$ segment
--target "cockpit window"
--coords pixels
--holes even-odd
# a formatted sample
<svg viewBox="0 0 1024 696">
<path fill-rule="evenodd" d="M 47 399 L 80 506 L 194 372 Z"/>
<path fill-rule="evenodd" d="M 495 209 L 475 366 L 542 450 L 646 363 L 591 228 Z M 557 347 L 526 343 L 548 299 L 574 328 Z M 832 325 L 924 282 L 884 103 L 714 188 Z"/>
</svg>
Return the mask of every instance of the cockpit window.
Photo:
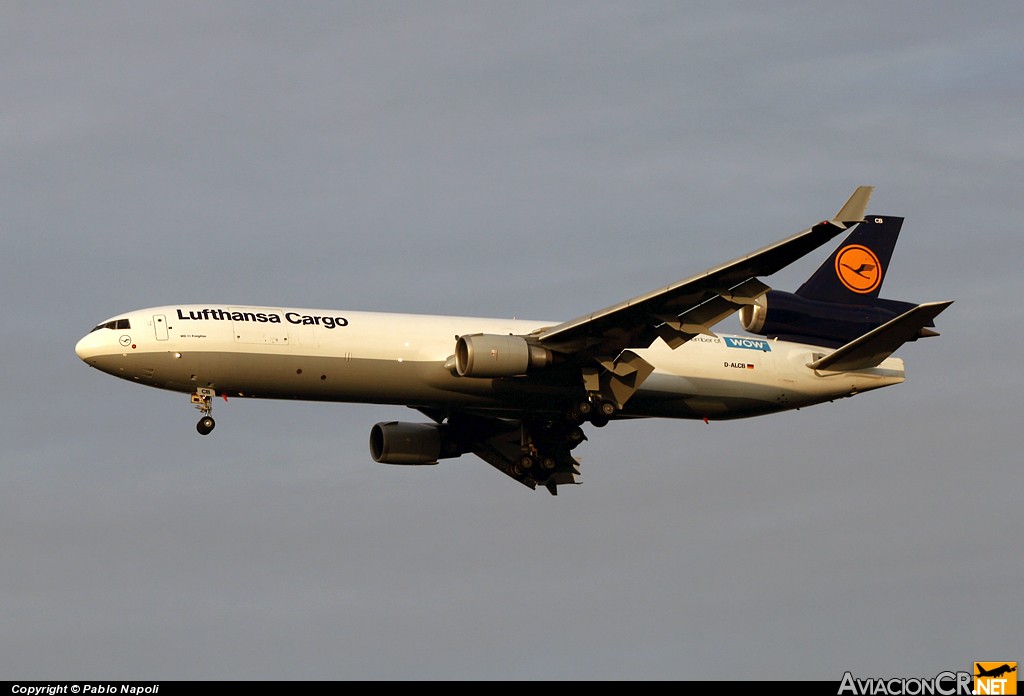
<svg viewBox="0 0 1024 696">
<path fill-rule="evenodd" d="M 124 330 L 130 329 L 130 324 L 129 319 L 125 318 L 123 319 L 112 320 L 94 327 L 90 333 L 101 329 Z"/>
</svg>

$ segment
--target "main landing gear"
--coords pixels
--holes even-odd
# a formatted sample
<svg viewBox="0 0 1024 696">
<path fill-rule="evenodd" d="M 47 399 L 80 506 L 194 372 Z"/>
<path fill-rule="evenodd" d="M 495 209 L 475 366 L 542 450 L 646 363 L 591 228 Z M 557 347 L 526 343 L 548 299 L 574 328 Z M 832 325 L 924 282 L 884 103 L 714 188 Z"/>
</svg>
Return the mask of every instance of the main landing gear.
<svg viewBox="0 0 1024 696">
<path fill-rule="evenodd" d="M 520 455 L 512 469 L 512 473 L 517 476 L 528 473 L 538 482 L 544 482 L 559 467 L 559 463 L 571 459 L 569 453 L 586 439 L 584 432 L 578 425 L 571 424 L 528 422 L 522 422 L 521 431 Z"/>
<path fill-rule="evenodd" d="M 616 403 L 597 394 L 582 395 L 567 406 L 564 417 L 545 422 L 524 420 L 521 425 L 519 454 L 512 460 L 509 474 L 518 478 L 527 475 L 538 483 L 543 483 L 553 490 L 557 484 L 567 482 L 579 473 L 575 466 L 579 463 L 569 453 L 587 439 L 581 426 L 588 422 L 597 427 L 603 427 L 619 412 Z"/>
<path fill-rule="evenodd" d="M 216 394 L 213 389 L 205 388 L 198 388 L 191 396 L 191 404 L 203 414 L 196 426 L 197 431 L 202 435 L 207 435 L 215 428 L 215 422 L 212 416 L 212 402 L 213 398 Z"/>
<path fill-rule="evenodd" d="M 602 398 L 598 395 L 592 395 L 574 403 L 568 411 L 568 420 L 572 423 L 578 425 L 588 421 L 596 427 L 604 427 L 617 412 L 618 408 L 614 402 Z"/>
</svg>

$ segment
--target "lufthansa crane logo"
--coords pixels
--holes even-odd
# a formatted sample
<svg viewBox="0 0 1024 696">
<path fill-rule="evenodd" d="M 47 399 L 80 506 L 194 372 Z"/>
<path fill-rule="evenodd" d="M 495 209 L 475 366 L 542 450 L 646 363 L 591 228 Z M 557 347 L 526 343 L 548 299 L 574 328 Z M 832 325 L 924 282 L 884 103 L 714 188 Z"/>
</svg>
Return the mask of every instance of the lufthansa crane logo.
<svg viewBox="0 0 1024 696">
<path fill-rule="evenodd" d="M 882 268 L 879 260 L 873 251 L 863 245 L 853 244 L 842 248 L 836 255 L 835 268 L 838 278 L 847 289 L 859 294 L 867 294 L 876 290 L 880 285 L 882 278 Z"/>
</svg>

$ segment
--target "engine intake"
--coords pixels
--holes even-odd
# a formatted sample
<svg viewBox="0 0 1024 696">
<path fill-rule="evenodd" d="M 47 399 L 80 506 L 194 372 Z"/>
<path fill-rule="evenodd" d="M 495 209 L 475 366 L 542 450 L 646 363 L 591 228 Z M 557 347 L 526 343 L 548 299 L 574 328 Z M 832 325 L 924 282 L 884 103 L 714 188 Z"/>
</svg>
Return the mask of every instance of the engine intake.
<svg viewBox="0 0 1024 696">
<path fill-rule="evenodd" d="M 508 377 L 524 375 L 533 369 L 544 368 L 552 362 L 552 353 L 542 346 L 528 342 L 523 336 L 507 335 L 474 334 L 460 337 L 457 342 L 455 352 L 456 370 L 459 375 L 465 377 Z"/>
<path fill-rule="evenodd" d="M 759 335 L 764 335 L 764 329 L 767 318 L 767 297 L 764 295 L 755 300 L 753 304 L 743 306 L 739 312 L 739 317 L 740 323 L 744 330 Z"/>
</svg>

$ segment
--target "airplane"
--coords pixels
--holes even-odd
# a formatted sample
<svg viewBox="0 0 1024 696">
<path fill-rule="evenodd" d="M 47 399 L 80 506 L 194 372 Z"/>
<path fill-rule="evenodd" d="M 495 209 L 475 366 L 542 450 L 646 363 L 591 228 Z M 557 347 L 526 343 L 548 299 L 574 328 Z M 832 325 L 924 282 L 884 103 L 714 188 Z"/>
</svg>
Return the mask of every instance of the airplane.
<svg viewBox="0 0 1024 696">
<path fill-rule="evenodd" d="M 191 395 L 191 404 L 201 412 L 197 432 L 207 436 L 214 428 L 213 401 L 216 396 L 404 405 L 422 412 L 429 422 L 378 422 L 369 433 L 370 454 L 377 463 L 424 466 L 471 452 L 532 490 L 541 485 L 556 495 L 558 485 L 579 483 L 579 460 L 570 453 L 587 438 L 581 426 L 603 427 L 611 421 L 638 418 L 721 420 L 751 417 L 828 402 L 905 381 L 903 361 L 889 356 L 906 342 L 935 335 L 933 319 L 952 302 L 916 304 L 879 298 L 879 291 L 903 218 L 864 215 L 874 187 L 859 186 L 835 216 L 792 236 L 678 282 L 565 322 L 211 304 L 168 305 L 123 313 L 99 324 L 76 344 L 76 354 L 91 367 L 132 382 Z M 784 268 L 849 229 L 846 241 L 794 294 L 773 289 L 758 279 Z M 747 335 L 716 334 L 711 327 L 736 312 Z"/>
<path fill-rule="evenodd" d="M 1008 663 L 1005 663 L 998 667 L 988 670 L 978 666 L 978 673 L 973 676 L 982 677 L 989 677 L 998 678 L 1008 673 L 1018 671 L 1015 665 L 1011 667 Z"/>
</svg>

